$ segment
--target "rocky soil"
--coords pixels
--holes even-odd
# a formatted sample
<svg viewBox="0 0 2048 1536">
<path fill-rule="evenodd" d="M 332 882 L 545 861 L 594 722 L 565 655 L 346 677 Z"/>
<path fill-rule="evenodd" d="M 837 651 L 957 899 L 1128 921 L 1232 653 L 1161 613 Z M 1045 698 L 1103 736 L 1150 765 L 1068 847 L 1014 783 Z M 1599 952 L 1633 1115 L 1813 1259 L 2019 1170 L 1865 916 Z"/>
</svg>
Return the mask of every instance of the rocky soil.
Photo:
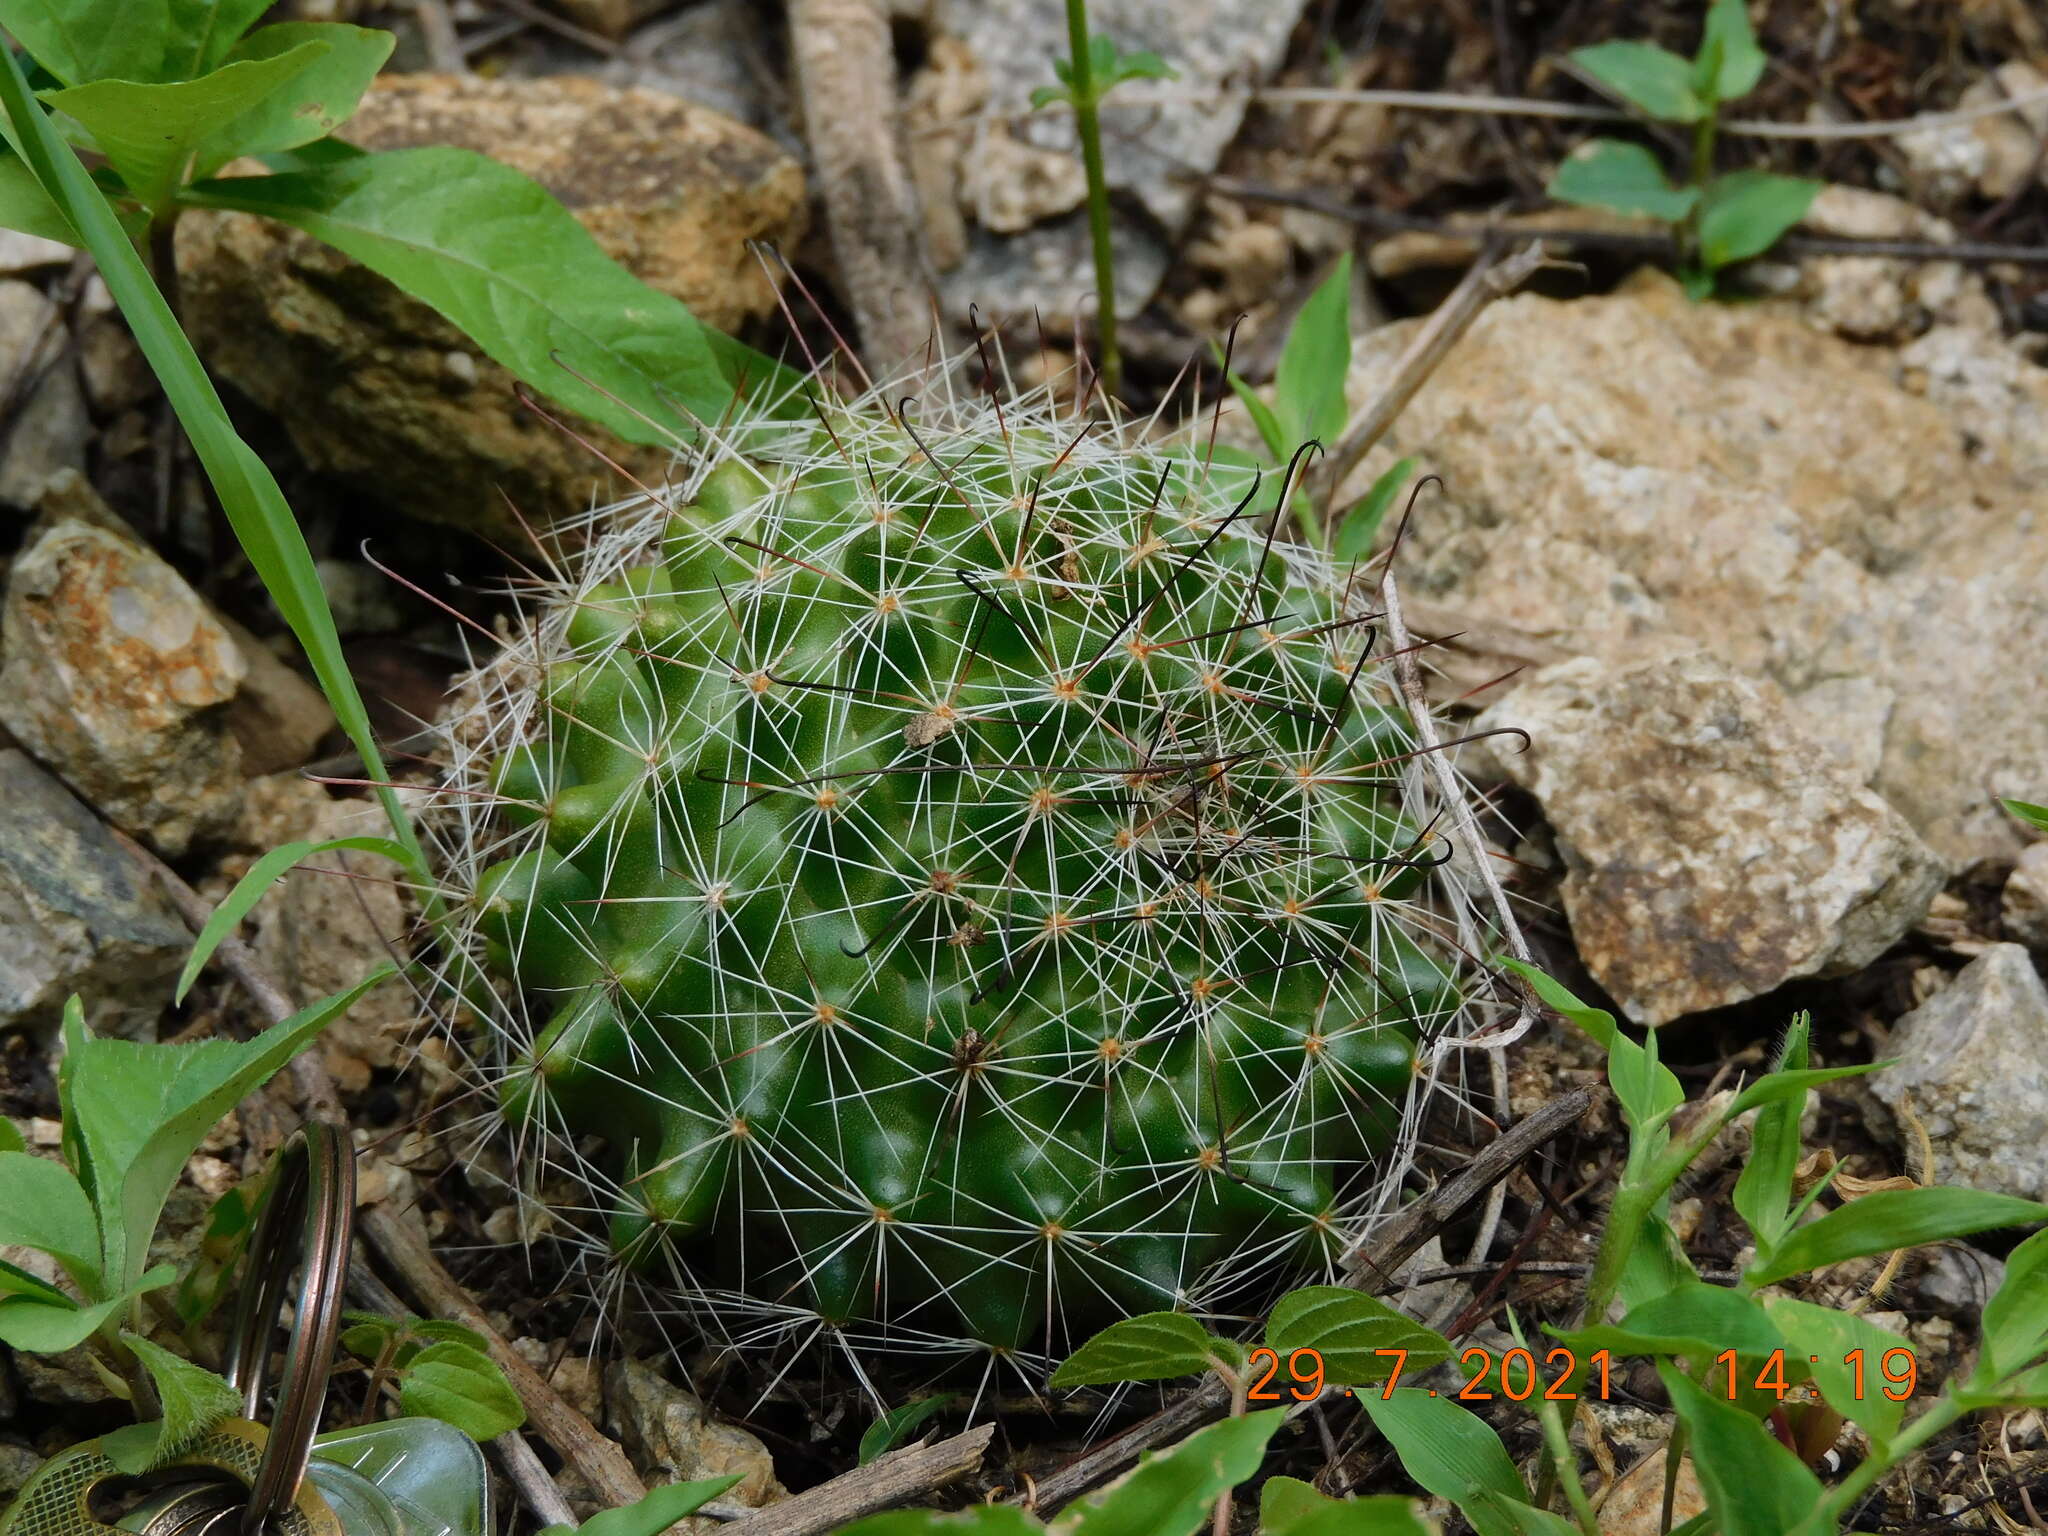
<svg viewBox="0 0 2048 1536">
<path fill-rule="evenodd" d="M 1511 729 L 1460 751 L 1511 891 L 1548 965 L 1658 1038 L 1695 1093 L 1756 1070 L 1791 1012 L 1811 1010 L 1820 1062 L 1897 1061 L 1823 1094 L 1808 1139 L 1849 1193 L 1910 1179 L 2048 1199 L 2048 846 L 1998 806 L 2048 795 L 2048 109 L 1878 138 L 1724 145 L 1831 181 L 1803 233 L 1913 242 L 1910 256 L 1792 254 L 1751 264 L 1738 302 L 1689 303 L 1668 274 L 1592 245 L 1485 312 L 1358 470 L 1358 487 L 1403 454 L 1438 478 L 1418 503 L 1399 558 L 1436 693 L 1463 730 Z M 74 992 L 97 1030 L 136 1039 L 196 1039 L 258 1025 L 250 999 L 217 975 L 170 1004 L 190 933 L 151 870 L 160 858 L 211 899 L 279 843 L 376 830 L 360 770 L 207 492 L 136 347 L 87 261 L 55 243 L 0 232 L 0 1107 L 37 1149 L 55 1145 L 54 1020 Z M 1219 410 L 1221 433 L 1252 440 L 1239 408 L 1182 376 L 1239 317 L 1236 363 L 1263 386 L 1293 312 L 1339 250 L 1360 252 L 1349 400 L 1367 403 L 1473 252 L 1472 224 L 1529 216 L 1580 125 L 1321 100 L 1251 104 L 1245 84 L 1566 95 L 1556 60 L 1579 43 L 1644 34 L 1689 47 L 1688 6 L 1576 5 L 1544 19 L 1477 4 L 1095 0 L 1096 24 L 1167 57 L 1180 78 L 1134 88 L 1109 121 L 1132 403 Z M 430 311 L 314 241 L 244 215 L 190 215 L 176 236 L 182 316 L 306 526 L 349 654 L 417 804 L 437 780 L 423 726 L 552 537 L 666 457 L 533 412 L 512 379 Z M 618 260 L 713 323 L 774 349 L 845 325 L 776 8 L 739 0 L 563 0 L 558 13 L 477 0 L 345 11 L 402 33 L 397 63 L 347 133 L 368 148 L 451 142 L 495 153 L 552 188 Z M 319 1054 L 358 1127 L 365 1202 L 419 1213 L 450 1267 L 519 1350 L 656 1480 L 744 1472 L 733 1501 L 758 1505 L 844 1470 L 873 1411 L 859 1384 L 815 1369 L 786 1378 L 667 1327 L 518 1205 L 504 1145 L 485 1134 L 462 1042 L 391 985 L 330 1030 Z M 1070 120 L 1025 108 L 1065 41 L 1059 0 L 897 0 L 898 84 L 940 319 L 960 341 L 969 306 L 1002 329 L 1021 377 L 1065 370 L 1092 281 Z M 1752 5 L 1776 68 L 1744 114 L 1786 121 L 1927 115 L 2048 86 L 2048 28 L 2025 6 L 1884 3 L 1847 9 Z M 1605 1109 L 1512 1185 L 1489 1273 L 1440 1275 L 1413 1299 L 1484 1344 L 1508 1307 L 1563 1314 L 1623 1143 Z M 413 938 L 416 898 L 375 855 L 341 853 L 287 879 L 243 929 L 257 960 L 301 1003 L 348 985 Z M 1866 1528 L 2027 1528 L 2018 1489 L 2048 1481 L 2048 1434 L 2038 1413 L 1957 1443 Z M 1968 1358 L 2001 1251 L 1996 1237 L 1918 1255 L 1868 1306 L 1940 1375 Z M 0 1355 L 0 1498 L 49 1450 L 120 1416 L 82 1360 Z M 260 1101 L 226 1123 L 187 1170 L 164 1247 L 189 1257 L 211 1201 L 259 1167 L 274 1142 Z M 1611 1529 L 1655 1530 L 1643 1411 L 1615 1403 L 1576 1428 L 1618 1477 Z M 1584 1043 L 1545 1026 L 1511 1058 L 1513 1111 L 1598 1074 Z M 1089 1427 L 1033 1404 L 985 1471 L 985 1489 L 1058 1465 Z M 1683 1192 L 1675 1215 L 1703 1269 L 1733 1268 L 1741 1241 L 1720 1167 Z M 1383 1457 L 1347 1417 L 1287 1470 L 1371 1483 Z M 803 286 L 777 284 L 749 241 L 785 252 Z M 1877 1278 L 1846 1265 L 1827 1277 L 1838 1301 Z M 1444 1168 L 1477 1133 L 1446 1114 Z M 1939 248 L 1989 243 L 2033 252 L 2025 262 Z M 361 1375 L 337 1386 L 337 1415 L 361 1409 Z M 899 1403 L 922 1385 L 912 1368 L 881 1385 Z"/>
</svg>

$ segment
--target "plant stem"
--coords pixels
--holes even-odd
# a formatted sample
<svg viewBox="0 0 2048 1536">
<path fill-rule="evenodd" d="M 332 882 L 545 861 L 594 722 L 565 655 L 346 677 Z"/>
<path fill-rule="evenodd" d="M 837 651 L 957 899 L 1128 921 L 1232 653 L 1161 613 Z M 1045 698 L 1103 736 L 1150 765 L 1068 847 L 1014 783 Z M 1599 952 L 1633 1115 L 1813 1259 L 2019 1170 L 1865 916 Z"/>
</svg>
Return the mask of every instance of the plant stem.
<svg viewBox="0 0 2048 1536">
<path fill-rule="evenodd" d="M 1067 0 L 1071 77 L 1069 82 L 1087 185 L 1087 206 L 1092 245 L 1098 306 L 1097 317 L 1101 375 L 1105 395 L 1116 396 L 1121 386 L 1121 364 L 1116 338 L 1116 301 L 1109 201 L 1101 147 L 1098 88 L 1092 74 L 1086 0 Z"/>
<path fill-rule="evenodd" d="M 1681 250 L 1681 265 L 1703 273 L 1707 271 L 1702 252 L 1700 227 L 1707 186 L 1712 177 L 1714 153 L 1718 129 L 1719 102 L 1710 100 L 1694 126 L 1689 185 L 1698 193 L 1677 231 Z"/>
</svg>

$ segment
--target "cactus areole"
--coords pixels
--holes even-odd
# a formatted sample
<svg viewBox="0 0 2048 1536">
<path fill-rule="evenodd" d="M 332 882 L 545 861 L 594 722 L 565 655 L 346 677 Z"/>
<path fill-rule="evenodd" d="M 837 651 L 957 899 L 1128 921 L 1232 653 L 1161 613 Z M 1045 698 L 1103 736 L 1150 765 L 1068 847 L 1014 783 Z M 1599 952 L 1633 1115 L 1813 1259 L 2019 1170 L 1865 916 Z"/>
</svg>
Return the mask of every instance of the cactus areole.
<svg viewBox="0 0 2048 1536">
<path fill-rule="evenodd" d="M 760 433 L 702 465 L 675 492 L 603 521 L 574 579 L 510 651 L 542 664 L 503 670 L 463 819 L 473 947 L 505 991 L 504 1113 L 593 1155 L 619 1257 L 686 1287 L 817 1324 L 1031 1355 L 1060 1350 L 1118 1315 L 1215 1303 L 1241 1285 L 1329 1263 L 1378 1182 L 1413 1096 L 1418 1046 L 1459 1010 L 1451 946 L 1422 905 L 1433 844 L 1403 804 L 1411 741 L 1374 624 L 1369 589 L 1269 535 L 1277 478 L 1194 439 L 1147 446 L 978 400 L 931 424 L 853 411 L 830 426 Z"/>
</svg>

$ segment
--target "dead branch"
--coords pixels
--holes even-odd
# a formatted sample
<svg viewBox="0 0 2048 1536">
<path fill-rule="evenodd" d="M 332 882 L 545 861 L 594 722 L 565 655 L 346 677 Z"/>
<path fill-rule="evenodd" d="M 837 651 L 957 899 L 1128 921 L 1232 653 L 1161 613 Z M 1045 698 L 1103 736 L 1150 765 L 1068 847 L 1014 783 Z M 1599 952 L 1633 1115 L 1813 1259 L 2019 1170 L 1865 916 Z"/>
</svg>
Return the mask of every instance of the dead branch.
<svg viewBox="0 0 2048 1536">
<path fill-rule="evenodd" d="M 733 1536 L 818 1536 L 862 1517 L 901 1504 L 977 1470 L 996 1428 L 991 1422 L 936 1443 L 902 1448 L 791 1498 L 781 1500 L 724 1527 Z"/>
</svg>

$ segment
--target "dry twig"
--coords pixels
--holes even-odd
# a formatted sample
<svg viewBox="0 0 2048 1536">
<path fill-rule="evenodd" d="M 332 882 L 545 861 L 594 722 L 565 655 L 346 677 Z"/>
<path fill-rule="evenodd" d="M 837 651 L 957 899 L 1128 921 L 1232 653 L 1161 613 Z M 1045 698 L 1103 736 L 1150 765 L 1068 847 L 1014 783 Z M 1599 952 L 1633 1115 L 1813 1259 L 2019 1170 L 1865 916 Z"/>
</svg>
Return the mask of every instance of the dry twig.
<svg viewBox="0 0 2048 1536">
<path fill-rule="evenodd" d="M 724 1527 L 733 1536 L 819 1536 L 864 1516 L 887 1509 L 952 1482 L 978 1469 L 994 1432 L 994 1424 L 986 1424 L 944 1440 L 901 1448 L 794 1497 L 776 1502 Z"/>
</svg>

